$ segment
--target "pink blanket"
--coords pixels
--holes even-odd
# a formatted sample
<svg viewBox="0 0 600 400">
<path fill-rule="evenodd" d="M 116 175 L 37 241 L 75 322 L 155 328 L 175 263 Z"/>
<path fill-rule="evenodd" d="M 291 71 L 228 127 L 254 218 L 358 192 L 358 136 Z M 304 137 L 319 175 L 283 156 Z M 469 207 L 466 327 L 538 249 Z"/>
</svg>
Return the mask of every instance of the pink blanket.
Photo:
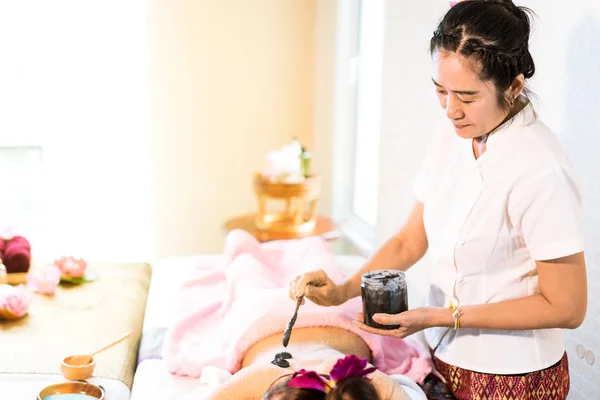
<svg viewBox="0 0 600 400">
<path fill-rule="evenodd" d="M 294 311 L 295 303 L 288 296 L 288 284 L 295 277 L 305 272 L 321 268 L 336 282 L 345 278 L 334 262 L 334 258 L 327 242 L 315 237 L 292 241 L 280 241 L 261 244 L 245 231 L 238 230 L 228 234 L 222 261 L 198 265 L 193 275 L 182 287 L 176 309 L 177 321 L 168 332 L 163 348 L 163 358 L 172 374 L 199 377 L 204 366 L 214 366 L 234 373 L 239 370 L 243 356 L 252 345 L 261 339 L 284 330 Z M 358 312 L 362 310 L 361 299 L 356 298 L 338 307 L 320 307 L 309 301 L 301 307 L 294 328 L 317 326 L 331 326 L 348 330 L 362 337 L 372 351 L 374 365 L 386 374 L 403 374 L 421 383 L 426 375 L 432 371 L 430 355 L 419 342 L 408 340 L 402 340 L 367 333 L 357 328 L 352 322 Z"/>
</svg>

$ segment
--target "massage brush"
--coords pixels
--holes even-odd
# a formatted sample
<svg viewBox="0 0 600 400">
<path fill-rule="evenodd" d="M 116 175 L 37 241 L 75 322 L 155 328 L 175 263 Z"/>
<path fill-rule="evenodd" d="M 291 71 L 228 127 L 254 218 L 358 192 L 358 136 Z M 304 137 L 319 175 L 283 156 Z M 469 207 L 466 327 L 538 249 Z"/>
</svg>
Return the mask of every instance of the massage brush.
<svg viewBox="0 0 600 400">
<path fill-rule="evenodd" d="M 291 337 L 292 329 L 296 321 L 299 309 L 302 302 L 304 296 L 300 296 L 297 301 L 294 313 L 291 319 L 287 325 L 283 335 L 282 343 L 284 348 L 287 348 L 289 341 Z M 275 359 L 271 363 L 278 366 L 282 368 L 286 368 L 290 366 L 289 362 L 286 360 L 292 358 L 292 355 L 288 352 L 280 352 L 275 355 Z"/>
</svg>

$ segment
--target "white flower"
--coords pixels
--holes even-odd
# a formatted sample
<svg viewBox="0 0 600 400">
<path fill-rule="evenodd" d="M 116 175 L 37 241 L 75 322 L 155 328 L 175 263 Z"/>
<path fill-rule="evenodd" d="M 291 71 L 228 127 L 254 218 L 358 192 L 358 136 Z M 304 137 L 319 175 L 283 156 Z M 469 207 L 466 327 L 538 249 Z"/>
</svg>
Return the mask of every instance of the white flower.
<svg viewBox="0 0 600 400">
<path fill-rule="evenodd" d="M 285 146 L 281 149 L 270 152 L 266 156 L 268 164 L 267 168 L 262 173 L 265 177 L 272 181 L 282 181 L 288 183 L 300 182 L 304 179 L 302 167 L 302 162 L 301 158 L 302 150 L 300 143 L 295 140 L 293 142 Z"/>
<path fill-rule="evenodd" d="M 287 154 L 291 157 L 300 157 L 302 153 L 302 149 L 301 145 L 298 140 L 293 140 L 291 143 L 283 148 L 283 152 Z"/>
</svg>

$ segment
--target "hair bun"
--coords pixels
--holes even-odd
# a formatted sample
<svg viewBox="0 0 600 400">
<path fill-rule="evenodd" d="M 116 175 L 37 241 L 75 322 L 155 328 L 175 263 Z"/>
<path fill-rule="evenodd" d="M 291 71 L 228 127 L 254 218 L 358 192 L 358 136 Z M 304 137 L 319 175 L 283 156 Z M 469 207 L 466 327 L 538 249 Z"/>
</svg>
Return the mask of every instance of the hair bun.
<svg viewBox="0 0 600 400">
<path fill-rule="evenodd" d="M 529 49 L 529 39 L 531 28 L 531 19 L 535 14 L 528 8 L 516 5 L 510 0 L 466 0 L 458 3 L 448 11 L 438 26 L 430 41 L 430 50 L 431 54 L 438 49 L 457 54 L 479 63 L 479 80 L 493 82 L 499 95 L 498 103 L 502 108 L 509 109 L 510 105 L 505 94 L 517 77 L 521 74 L 527 79 L 532 77 L 535 72 L 535 65 Z"/>
<path fill-rule="evenodd" d="M 499 3 L 509 5 L 513 7 L 517 7 L 513 2 L 512 0 L 477 0 L 479 1 L 489 3 Z M 470 1 L 468 0 L 463 0 L 466 1 Z"/>
<path fill-rule="evenodd" d="M 523 23 L 528 37 L 531 30 L 531 21 L 529 17 L 529 13 L 534 14 L 529 8 L 521 6 L 517 6 L 512 0 L 478 0 L 487 3 L 494 3 L 502 5 L 511 13 Z"/>
</svg>

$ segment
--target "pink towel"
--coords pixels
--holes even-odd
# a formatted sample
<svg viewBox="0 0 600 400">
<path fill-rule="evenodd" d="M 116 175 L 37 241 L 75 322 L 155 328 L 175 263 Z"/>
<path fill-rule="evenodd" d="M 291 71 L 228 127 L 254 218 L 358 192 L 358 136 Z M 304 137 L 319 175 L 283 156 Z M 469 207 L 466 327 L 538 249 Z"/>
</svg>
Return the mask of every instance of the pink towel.
<svg viewBox="0 0 600 400">
<path fill-rule="evenodd" d="M 324 269 L 334 281 L 343 280 L 343 273 L 334 265 L 334 257 L 327 242 L 317 237 L 291 241 L 278 241 L 261 244 L 245 231 L 231 231 L 227 238 L 222 262 L 197 266 L 193 275 L 180 290 L 180 298 L 175 309 L 176 321 L 167 334 L 163 348 L 163 358 L 172 374 L 199 377 L 204 366 L 211 366 L 221 368 L 233 373 L 239 370 L 243 356 L 252 345 L 261 339 L 284 330 L 294 311 L 295 303 L 288 296 L 288 281 L 305 272 L 317 269 Z M 386 374 L 403 374 L 420 383 L 432 370 L 432 362 L 429 354 L 419 342 L 374 335 L 358 329 L 352 322 L 358 312 L 362 310 L 361 298 L 356 298 L 338 307 L 320 307 L 308 300 L 300 309 L 295 327 L 328 326 L 341 328 L 355 333 L 363 338 L 372 351 L 374 365 Z"/>
</svg>

